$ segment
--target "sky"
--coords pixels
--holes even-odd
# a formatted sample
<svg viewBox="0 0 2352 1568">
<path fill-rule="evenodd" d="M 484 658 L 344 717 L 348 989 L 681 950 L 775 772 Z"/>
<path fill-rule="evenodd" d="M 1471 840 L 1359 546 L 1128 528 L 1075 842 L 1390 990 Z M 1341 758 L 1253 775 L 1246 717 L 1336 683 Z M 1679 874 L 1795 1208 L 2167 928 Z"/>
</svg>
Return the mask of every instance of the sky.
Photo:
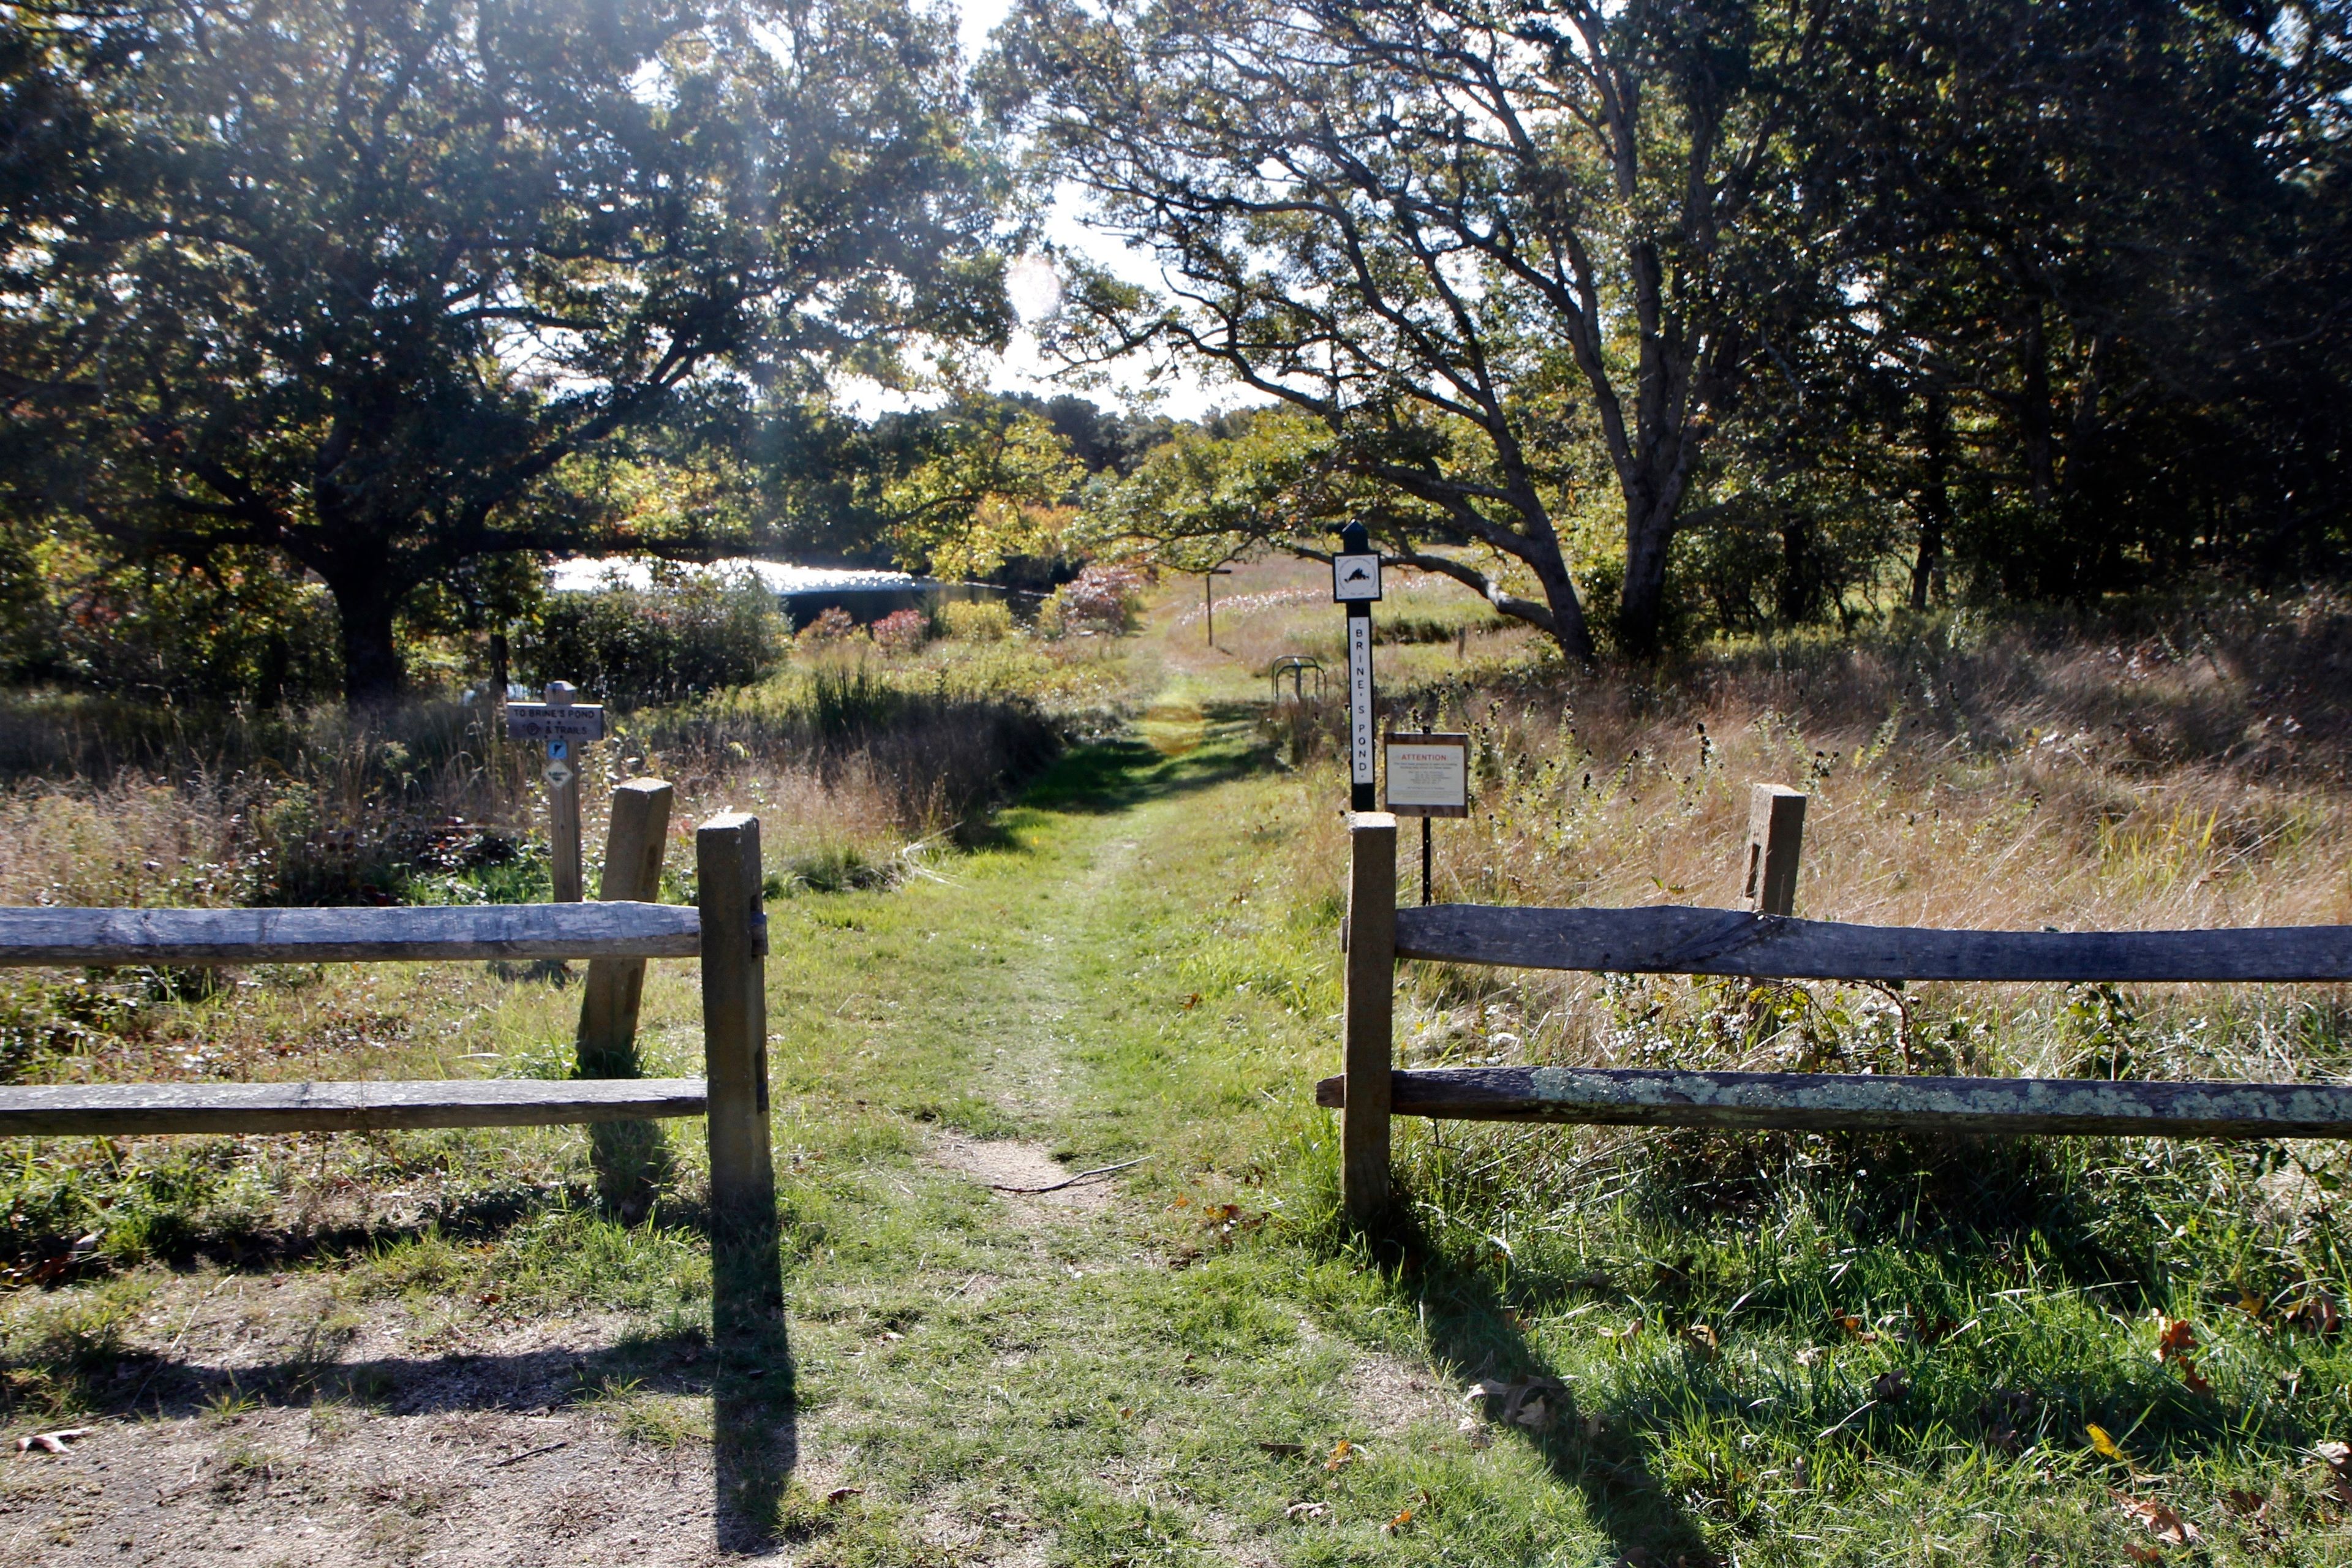
<svg viewBox="0 0 2352 1568">
<path fill-rule="evenodd" d="M 1129 403 L 1145 395 L 1142 371 L 1112 374 L 1112 386 L 1093 388 L 1057 383 L 1032 332 L 1022 331 L 996 363 L 989 384 L 998 391 L 1029 391 L 1046 397 L 1071 391 L 1108 406 Z M 1051 242 L 1084 256 L 1136 282 L 1156 282 L 1159 269 L 1150 257 L 1096 233 L 1079 221 L 1080 205 L 1074 192 L 1058 194 L 1047 216 L 1045 229 Z M 1234 385 L 1185 374 L 1157 382 L 1157 410 L 1177 418 L 1189 418 L 1257 400 Z M 1039 258 L 1016 261 L 1008 282 L 1013 303 L 1026 320 L 1049 311 L 1059 294 L 1049 268 Z M 966 59 L 976 59 L 988 47 L 988 36 L 1005 19 L 1013 0 L 959 0 L 960 25 Z M 855 399 L 871 412 L 894 405 L 870 396 Z"/>
</svg>

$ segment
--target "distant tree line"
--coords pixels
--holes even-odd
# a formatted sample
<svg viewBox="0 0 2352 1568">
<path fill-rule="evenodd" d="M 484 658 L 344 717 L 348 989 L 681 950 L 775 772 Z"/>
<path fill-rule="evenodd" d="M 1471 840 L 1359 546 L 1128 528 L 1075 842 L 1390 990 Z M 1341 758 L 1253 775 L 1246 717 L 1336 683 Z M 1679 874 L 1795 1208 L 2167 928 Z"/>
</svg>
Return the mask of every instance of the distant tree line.
<svg viewBox="0 0 2352 1568">
<path fill-rule="evenodd" d="M 639 550 L 688 560 L 752 549 L 1045 585 L 1094 552 L 1200 566 L 1261 546 L 1317 552 L 1342 521 L 1363 521 L 1395 559 L 1453 577 L 1584 658 L 1605 645 L 1639 658 L 1695 629 L 1795 623 L 1966 596 L 2087 598 L 2219 572 L 2276 584 L 2342 570 L 2352 529 L 2352 0 L 1024 0 L 976 70 L 958 58 L 952 16 L 895 0 L 21 0 L 0 21 L 0 658 L 18 679 L 175 679 L 264 697 L 337 680 L 355 704 L 399 691 L 405 640 L 481 637 L 530 608 L 546 552 Z M 1155 287 L 1063 253 L 1066 303 L 1042 333 L 1076 365 L 1153 357 L 1230 380 L 1238 410 L 1202 423 L 974 391 L 973 365 L 1013 330 L 1003 269 L 1044 191 L 1080 192 L 1093 223 L 1157 258 Z M 908 414 L 856 418 L 833 395 L 845 374 L 947 399 Z"/>
</svg>

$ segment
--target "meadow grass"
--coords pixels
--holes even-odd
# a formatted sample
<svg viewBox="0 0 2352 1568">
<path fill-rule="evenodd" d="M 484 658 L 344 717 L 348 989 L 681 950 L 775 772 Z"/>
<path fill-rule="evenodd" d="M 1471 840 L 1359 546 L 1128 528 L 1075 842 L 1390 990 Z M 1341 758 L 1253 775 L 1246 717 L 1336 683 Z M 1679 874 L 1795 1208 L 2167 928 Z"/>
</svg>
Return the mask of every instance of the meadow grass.
<svg viewBox="0 0 2352 1568">
<path fill-rule="evenodd" d="M 1269 724 L 1248 665 L 1189 657 L 1167 608 L 1125 657 L 1150 696 L 1129 734 L 1070 751 L 961 847 L 888 887 L 808 880 L 771 905 L 773 1124 L 803 1472 L 775 1517 L 799 1562 L 1723 1563 L 2344 1563 L 2352 1489 L 2321 1445 L 2352 1437 L 2340 1149 L 2326 1145 L 1681 1133 L 1399 1123 L 1396 1226 L 1367 1237 L 1339 1223 L 1333 1122 L 1310 1092 L 1336 1061 L 1342 793 L 1318 724 Z M 1795 783 L 1814 795 L 1800 912 L 1970 924 L 2153 924 L 2341 919 L 2339 720 L 2319 682 L 2283 697 L 2268 683 L 2330 667 L 2336 633 L 2310 605 L 2169 663 L 2068 627 L 1916 627 L 1912 642 L 1736 647 L 1644 688 L 1418 641 L 1394 645 L 1400 690 L 1479 734 L 1480 814 L 1439 828 L 1441 894 L 1524 901 L 1729 902 L 1749 780 Z M 429 1351 L 513 1321 L 617 1316 L 631 1351 L 582 1376 L 573 1401 L 638 1450 L 690 1453 L 709 1438 L 676 1377 L 709 1302 L 692 1124 L 648 1221 L 628 1226 L 600 1206 L 577 1132 L 24 1143 L 0 1181 L 24 1264 L 93 1238 L 68 1268 L 0 1304 L 0 1366 L 16 1420 L 114 1409 L 117 1368 L 156 1352 L 203 1281 L 272 1268 L 320 1280 L 346 1311 Z M 1561 1061 L 2339 1079 L 2348 1064 L 2335 988 L 1781 988 L 1406 966 L 1398 1040 L 1407 1061 Z M 142 1000 L 138 1041 L 60 1051 L 73 1072 L 142 1078 L 190 1057 L 239 1076 L 454 1070 L 562 1072 L 573 994 L 471 966 L 344 972 Z M 957 1148 L 1015 1139 L 1077 1171 L 1137 1159 L 1099 1208 L 992 1193 L 956 1172 Z M 691 970 L 656 964 L 646 1003 L 648 1071 L 695 1070 Z M 2164 834 L 2190 802 L 2218 826 Z M 2154 687 L 2146 716 L 2107 689 Z"/>
</svg>

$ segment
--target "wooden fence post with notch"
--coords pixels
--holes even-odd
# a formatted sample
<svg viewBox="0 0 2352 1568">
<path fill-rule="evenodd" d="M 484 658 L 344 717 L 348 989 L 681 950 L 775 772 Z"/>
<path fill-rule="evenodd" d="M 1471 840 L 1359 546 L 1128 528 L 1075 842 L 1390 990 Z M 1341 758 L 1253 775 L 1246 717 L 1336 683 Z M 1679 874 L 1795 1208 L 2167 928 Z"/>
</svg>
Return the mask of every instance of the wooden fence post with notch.
<svg viewBox="0 0 2352 1568">
<path fill-rule="evenodd" d="M 1391 814 L 1361 812 L 1350 815 L 1350 868 L 1346 932 L 1343 1069 L 1347 1090 L 1341 1135 L 1343 1203 L 1348 1221 L 1358 1226 L 1374 1225 L 1385 1215 L 1390 1189 L 1391 1035 L 1396 914 L 1395 868 L 1397 821 Z"/>
<path fill-rule="evenodd" d="M 635 1079 L 643 1075 L 636 1040 L 646 967 L 643 960 L 592 960 L 588 967 L 576 1041 L 577 1071 L 583 1079 Z M 642 777 L 621 784 L 612 795 L 606 851 L 599 892 L 600 901 L 657 902 L 673 793 L 667 782 Z M 590 1130 L 592 1160 L 601 1196 L 628 1222 L 645 1214 L 672 1169 L 670 1148 L 662 1129 L 650 1120 L 600 1123 Z"/>
<path fill-rule="evenodd" d="M 701 981 L 709 1101 L 708 1122 L 713 1239 L 715 1329 L 722 1339 L 758 1329 L 781 1316 L 782 1299 L 769 1110 L 764 965 L 767 944 L 758 820 L 744 814 L 725 814 L 700 826 L 696 834 L 701 951 Z"/>
<path fill-rule="evenodd" d="M 607 847 L 599 891 L 600 901 L 658 902 L 661 873 L 674 791 L 668 782 L 641 777 L 620 784 L 612 795 Z M 577 1037 L 577 1062 L 582 1078 L 634 1078 L 640 1075 L 635 1043 L 645 971 L 643 960 L 594 960 L 588 966 Z"/>
<path fill-rule="evenodd" d="M 1779 785 L 1753 785 L 1746 858 L 1743 907 L 1760 914 L 1792 916 L 1808 796 L 1800 792 Z"/>
</svg>

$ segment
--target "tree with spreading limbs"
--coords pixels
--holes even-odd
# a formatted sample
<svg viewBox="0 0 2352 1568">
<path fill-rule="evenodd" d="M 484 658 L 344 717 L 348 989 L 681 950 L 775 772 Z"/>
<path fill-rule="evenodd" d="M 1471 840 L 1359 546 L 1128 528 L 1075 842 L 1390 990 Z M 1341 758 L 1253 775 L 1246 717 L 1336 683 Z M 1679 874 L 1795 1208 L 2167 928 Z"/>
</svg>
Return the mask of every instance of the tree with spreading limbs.
<svg viewBox="0 0 2352 1568">
<path fill-rule="evenodd" d="M 176 6 L 34 0 L 11 6 L 0 75 L 0 397 L 5 502 L 18 516 L 73 514 L 127 549 L 198 563 L 225 549 L 263 549 L 324 581 L 339 613 L 347 700 L 357 706 L 393 697 L 402 685 L 394 625 L 415 595 L 485 556 L 642 543 L 603 477 L 641 435 L 696 410 L 797 395 L 832 363 L 887 374 L 898 345 L 928 336 L 1000 342 L 1009 323 L 993 243 L 1003 192 L 985 146 L 970 135 L 951 17 L 886 0 L 201 0 Z M 692 523 L 664 547 L 692 552 Z"/>
</svg>

